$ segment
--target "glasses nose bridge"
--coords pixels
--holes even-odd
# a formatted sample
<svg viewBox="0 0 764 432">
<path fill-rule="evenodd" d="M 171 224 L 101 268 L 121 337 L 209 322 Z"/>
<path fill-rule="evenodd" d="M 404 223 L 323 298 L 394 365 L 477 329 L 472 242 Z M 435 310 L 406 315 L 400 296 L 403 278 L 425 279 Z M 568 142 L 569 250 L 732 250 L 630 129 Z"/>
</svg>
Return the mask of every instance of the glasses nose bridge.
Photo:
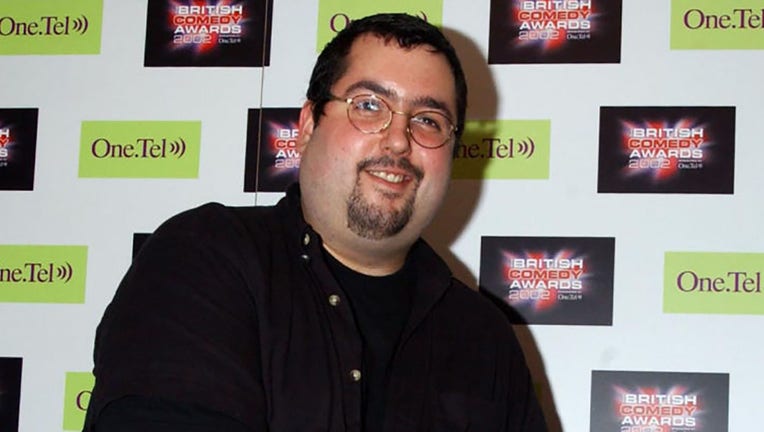
<svg viewBox="0 0 764 432">
<path fill-rule="evenodd" d="M 396 110 L 392 109 L 389 105 L 385 104 L 389 113 L 388 119 L 384 125 L 379 131 L 384 131 L 389 129 L 392 124 L 393 120 L 393 115 L 396 114 L 402 116 L 406 119 L 406 131 L 409 136 L 413 139 L 412 132 L 410 126 L 410 121 L 412 117 L 410 113 L 403 111 Z"/>
<path fill-rule="evenodd" d="M 387 123 L 383 129 L 384 130 L 388 129 L 392 124 L 394 114 L 400 115 L 400 116 L 404 117 L 406 121 L 406 125 L 405 129 L 409 138 L 413 140 L 418 143 L 414 137 L 413 138 L 413 133 L 410 124 L 411 118 L 414 116 L 409 112 L 391 109 L 388 104 L 388 110 L 390 113 Z"/>
</svg>

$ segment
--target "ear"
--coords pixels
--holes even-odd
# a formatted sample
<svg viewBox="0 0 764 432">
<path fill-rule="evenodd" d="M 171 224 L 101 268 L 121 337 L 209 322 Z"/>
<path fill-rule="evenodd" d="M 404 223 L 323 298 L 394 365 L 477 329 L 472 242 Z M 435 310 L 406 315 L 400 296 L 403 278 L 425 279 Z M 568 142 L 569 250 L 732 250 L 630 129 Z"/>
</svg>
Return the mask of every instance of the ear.
<svg viewBox="0 0 764 432">
<path fill-rule="evenodd" d="M 314 129 L 314 123 L 312 110 L 314 105 L 312 101 L 306 101 L 303 105 L 300 112 L 298 127 L 298 131 L 297 150 L 302 153 L 310 140 Z"/>
</svg>

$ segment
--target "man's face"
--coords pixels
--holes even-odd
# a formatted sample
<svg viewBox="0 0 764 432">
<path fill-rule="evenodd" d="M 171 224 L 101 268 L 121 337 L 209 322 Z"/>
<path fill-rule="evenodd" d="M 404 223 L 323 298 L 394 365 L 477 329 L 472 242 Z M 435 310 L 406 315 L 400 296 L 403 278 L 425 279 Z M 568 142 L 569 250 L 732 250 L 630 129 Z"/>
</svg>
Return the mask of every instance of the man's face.
<svg viewBox="0 0 764 432">
<path fill-rule="evenodd" d="M 392 240 L 396 243 L 410 245 L 429 223 L 443 200 L 450 176 L 453 138 L 440 148 L 430 149 L 419 146 L 407 133 L 408 116 L 395 114 L 388 128 L 376 133 L 366 134 L 356 129 L 348 119 L 346 102 L 332 100 L 326 106 L 318 125 L 314 124 L 309 103 L 302 108 L 300 128 L 302 157 L 300 175 L 304 211 L 307 219 L 330 244 L 333 237 L 355 236 L 361 239 L 376 241 Z M 447 61 L 441 53 L 432 53 L 427 45 L 405 50 L 394 41 L 387 42 L 373 35 L 362 35 L 355 41 L 347 58 L 347 70 L 331 89 L 334 96 L 344 99 L 364 94 L 372 94 L 384 100 L 392 110 L 410 114 L 425 110 L 439 110 L 455 123 L 456 102 L 454 80 Z"/>
</svg>

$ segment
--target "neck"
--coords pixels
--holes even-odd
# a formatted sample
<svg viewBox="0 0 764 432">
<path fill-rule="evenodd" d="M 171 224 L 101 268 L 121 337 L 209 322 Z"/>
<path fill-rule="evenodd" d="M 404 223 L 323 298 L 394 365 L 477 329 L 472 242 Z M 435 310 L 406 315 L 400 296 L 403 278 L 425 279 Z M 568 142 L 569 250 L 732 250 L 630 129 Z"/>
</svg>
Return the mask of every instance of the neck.
<svg viewBox="0 0 764 432">
<path fill-rule="evenodd" d="M 402 268 L 405 262 L 408 248 L 388 253 L 375 253 L 375 251 L 367 250 L 362 253 L 349 249 L 334 246 L 325 240 L 323 244 L 324 249 L 337 260 L 348 268 L 360 273 L 371 276 L 385 276 L 396 272 Z"/>
</svg>

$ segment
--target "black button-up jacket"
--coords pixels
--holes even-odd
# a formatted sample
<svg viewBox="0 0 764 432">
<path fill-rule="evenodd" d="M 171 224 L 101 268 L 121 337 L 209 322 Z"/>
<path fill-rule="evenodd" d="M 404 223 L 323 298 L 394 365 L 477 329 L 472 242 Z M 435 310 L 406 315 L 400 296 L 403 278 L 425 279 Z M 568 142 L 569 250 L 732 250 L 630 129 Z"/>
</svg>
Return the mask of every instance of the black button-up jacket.
<svg viewBox="0 0 764 432">
<path fill-rule="evenodd" d="M 362 344 L 349 303 L 322 258 L 321 237 L 302 220 L 298 187 L 294 186 L 275 207 L 228 208 L 214 203 L 180 214 L 162 225 L 140 251 L 119 287 L 98 328 L 94 356 L 96 381 L 85 430 L 108 402 L 127 395 L 155 396 L 209 408 L 249 425 L 253 431 L 361 431 Z M 486 299 L 454 279 L 446 265 L 423 240 L 414 244 L 409 257 L 418 273 L 411 314 L 390 366 L 385 431 L 546 431 L 532 387 L 523 355 L 507 319 Z"/>
</svg>

